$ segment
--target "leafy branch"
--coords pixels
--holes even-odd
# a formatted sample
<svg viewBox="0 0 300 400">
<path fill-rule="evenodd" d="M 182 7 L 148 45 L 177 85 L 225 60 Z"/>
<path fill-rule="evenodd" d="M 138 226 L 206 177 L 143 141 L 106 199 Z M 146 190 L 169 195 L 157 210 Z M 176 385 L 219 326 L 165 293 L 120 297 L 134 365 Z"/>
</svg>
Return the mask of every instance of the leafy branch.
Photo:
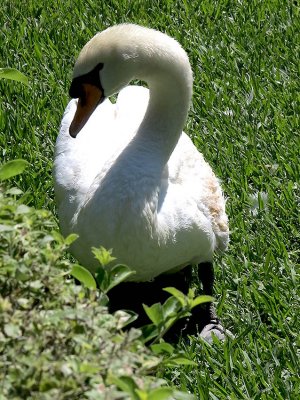
<svg viewBox="0 0 300 400">
<path fill-rule="evenodd" d="M 190 316 L 193 308 L 201 304 L 214 301 L 213 297 L 204 295 L 198 296 L 195 297 L 195 288 L 190 288 L 188 294 L 186 295 L 174 287 L 168 287 L 163 290 L 173 295 L 168 298 L 164 304 L 156 303 L 150 307 L 143 305 L 145 311 L 152 323 L 143 328 L 144 344 L 153 339 L 152 345 L 160 341 L 174 324 L 179 320 Z"/>
</svg>

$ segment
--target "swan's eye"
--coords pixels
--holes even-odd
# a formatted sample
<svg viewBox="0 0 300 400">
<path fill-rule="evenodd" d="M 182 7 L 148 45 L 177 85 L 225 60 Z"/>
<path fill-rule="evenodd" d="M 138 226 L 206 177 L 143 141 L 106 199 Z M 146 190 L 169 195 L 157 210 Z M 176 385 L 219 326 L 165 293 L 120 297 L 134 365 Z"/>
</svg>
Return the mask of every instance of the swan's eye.
<svg viewBox="0 0 300 400">
<path fill-rule="evenodd" d="M 69 92 L 70 97 L 73 98 L 81 98 L 85 96 L 85 92 L 84 87 L 82 83 L 75 80 L 74 80 L 71 85 Z"/>
<path fill-rule="evenodd" d="M 85 106 L 87 99 L 87 95 L 85 85 L 82 83 L 75 85 L 71 85 L 70 92 L 70 96 L 73 98 L 78 98 L 81 106 Z"/>
</svg>

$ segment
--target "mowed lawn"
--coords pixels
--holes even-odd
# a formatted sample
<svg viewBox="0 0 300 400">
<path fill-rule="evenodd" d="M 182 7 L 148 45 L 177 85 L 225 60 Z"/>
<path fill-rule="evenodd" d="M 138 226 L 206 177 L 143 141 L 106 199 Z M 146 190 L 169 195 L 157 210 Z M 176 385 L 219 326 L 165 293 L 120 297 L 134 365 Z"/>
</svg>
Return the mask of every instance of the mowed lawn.
<svg viewBox="0 0 300 400">
<path fill-rule="evenodd" d="M 55 211 L 51 170 L 54 145 L 63 111 L 68 101 L 68 92 L 73 64 L 80 49 L 96 32 L 117 23 L 133 22 L 163 31 L 177 39 L 188 53 L 194 73 L 194 89 L 193 102 L 185 129 L 221 179 L 227 202 L 227 209 L 230 220 L 231 240 L 228 252 L 215 258 L 216 282 L 215 288 L 217 309 L 222 322 L 236 336 L 233 340 L 207 345 L 193 337 L 179 343 L 197 364 L 197 368 L 189 366 L 160 372 L 160 376 L 201 399 L 300 399 L 299 337 L 300 327 L 299 304 L 299 156 L 300 152 L 299 117 L 300 88 L 299 81 L 300 25 L 299 1 L 275 0 L 234 1 L 230 0 L 155 1 L 94 0 L 29 1 L 4 0 L 0 8 L 0 67 L 15 67 L 29 77 L 29 87 L 10 81 L 0 81 L 0 140 L 1 162 L 21 157 L 29 161 L 30 167 L 15 183 L 26 192 L 26 204 Z"/>
</svg>

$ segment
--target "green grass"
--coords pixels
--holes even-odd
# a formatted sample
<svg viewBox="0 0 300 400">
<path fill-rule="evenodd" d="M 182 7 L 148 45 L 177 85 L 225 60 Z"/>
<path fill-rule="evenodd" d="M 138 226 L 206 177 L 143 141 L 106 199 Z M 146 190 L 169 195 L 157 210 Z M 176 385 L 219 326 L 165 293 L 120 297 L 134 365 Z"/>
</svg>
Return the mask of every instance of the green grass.
<svg viewBox="0 0 300 400">
<path fill-rule="evenodd" d="M 299 99 L 300 10 L 298 1 L 277 0 L 253 1 L 214 0 L 184 1 L 53 1 L 43 2 L 39 0 L 19 2 L 5 0 L 0 10 L 0 67 L 15 67 L 29 77 L 29 88 L 17 83 L 0 81 L 0 149 L 4 161 L 16 158 L 25 158 L 31 164 L 29 170 L 14 182 L 26 192 L 25 200 L 28 204 L 55 212 L 51 174 L 54 143 L 63 111 L 67 101 L 72 67 L 77 54 L 86 41 L 99 30 L 116 23 L 133 22 L 159 29 L 178 39 L 189 54 L 195 78 L 193 104 L 186 130 L 222 180 L 227 202 L 231 233 L 231 244 L 226 254 L 216 258 L 216 294 L 219 314 L 223 322 L 236 336 L 233 341 L 206 346 L 194 338 L 180 344 L 197 362 L 199 367 L 182 367 L 163 372 L 164 378 L 193 393 L 200 399 L 296 399 L 300 397 L 299 374 L 299 334 L 300 330 L 299 295 Z"/>
</svg>

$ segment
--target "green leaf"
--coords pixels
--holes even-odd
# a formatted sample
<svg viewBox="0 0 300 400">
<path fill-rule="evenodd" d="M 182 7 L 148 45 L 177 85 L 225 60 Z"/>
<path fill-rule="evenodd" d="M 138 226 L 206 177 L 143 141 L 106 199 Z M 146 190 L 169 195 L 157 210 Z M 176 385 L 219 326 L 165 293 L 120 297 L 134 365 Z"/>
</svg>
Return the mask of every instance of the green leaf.
<svg viewBox="0 0 300 400">
<path fill-rule="evenodd" d="M 21 159 L 15 159 L 17 160 L 12 160 L 0 166 L 0 180 L 5 180 L 22 173 L 25 169 L 29 163 L 25 160 Z"/>
<path fill-rule="evenodd" d="M 107 287 L 106 292 L 107 292 L 117 285 L 124 281 L 130 276 L 134 275 L 135 273 L 134 271 L 130 270 L 130 268 L 125 265 L 123 265 L 119 264 L 119 265 L 114 266 L 108 273 L 109 286 Z"/>
<path fill-rule="evenodd" d="M 117 319 L 117 329 L 122 329 L 133 322 L 138 318 L 138 314 L 130 310 L 117 310 L 114 314 L 114 315 Z"/>
<path fill-rule="evenodd" d="M 101 292 L 98 300 L 99 305 L 103 306 L 107 306 L 108 302 L 109 304 L 109 299 L 107 295 L 105 293 Z"/>
<path fill-rule="evenodd" d="M 7 194 L 14 195 L 19 195 L 23 193 L 23 191 L 16 187 L 13 187 L 7 190 L 6 191 Z"/>
<path fill-rule="evenodd" d="M 197 306 L 198 305 L 209 302 L 213 302 L 214 300 L 215 299 L 211 296 L 205 295 L 201 295 L 190 301 L 189 302 L 191 309 Z"/>
<path fill-rule="evenodd" d="M 79 265 L 74 265 L 70 273 L 73 277 L 80 281 L 84 286 L 90 289 L 96 289 L 97 287 L 96 282 L 93 276 L 88 270 L 83 267 Z"/>
<path fill-rule="evenodd" d="M 65 243 L 68 247 L 69 246 L 80 236 L 74 233 L 73 233 L 69 235 L 65 238 Z"/>
<path fill-rule="evenodd" d="M 170 344 L 165 342 L 161 342 L 163 343 L 155 344 L 151 345 L 151 349 L 155 354 L 159 354 L 166 353 L 170 355 L 172 355 L 174 352 L 174 347 Z"/>
<path fill-rule="evenodd" d="M 175 316 L 171 318 L 169 317 L 167 321 L 165 321 L 165 327 L 168 331 L 170 328 L 176 321 L 177 320 L 181 318 L 183 318 L 190 315 L 189 313 L 185 313 L 184 315 L 180 314 L 180 318 L 177 317 L 179 316 Z"/>
<path fill-rule="evenodd" d="M 193 287 L 194 288 L 189 288 L 188 295 L 187 295 L 189 299 L 193 299 L 195 296 L 195 290 L 197 290 Z"/>
<path fill-rule="evenodd" d="M 107 291 L 108 285 L 109 287 L 108 272 L 101 266 L 99 266 L 96 271 L 95 276 L 96 282 L 98 283 L 98 287 L 100 288 L 102 292 L 106 293 Z"/>
<path fill-rule="evenodd" d="M 158 388 L 151 390 L 151 391 L 148 395 L 148 400 L 171 400 L 174 398 L 173 395 L 173 389 L 169 387 L 160 387 L 162 388 Z"/>
<path fill-rule="evenodd" d="M 163 290 L 169 293 L 175 297 L 180 302 L 182 306 L 185 306 L 187 303 L 186 296 L 182 292 L 177 289 L 173 287 L 166 287 L 168 288 L 164 288 Z"/>
<path fill-rule="evenodd" d="M 83 361 L 80 365 L 79 370 L 81 373 L 96 374 L 98 371 L 99 373 L 99 365 L 90 363 L 87 361 Z"/>
<path fill-rule="evenodd" d="M 57 231 L 53 230 L 52 232 L 51 230 L 51 234 L 54 239 L 58 244 L 63 245 L 65 242 L 65 240 L 63 236 Z"/>
<path fill-rule="evenodd" d="M 174 399 L 175 400 L 196 400 L 195 396 L 189 393 L 184 392 L 176 390 L 175 389 L 173 393 Z"/>
<path fill-rule="evenodd" d="M 156 303 L 149 307 L 147 305 L 143 304 L 143 307 L 147 315 L 152 322 L 157 326 L 163 322 L 163 317 L 162 306 L 160 303 Z"/>
<path fill-rule="evenodd" d="M 28 78 L 22 73 L 19 71 L 13 68 L 0 68 L 0 79 L 8 79 L 20 82 L 28 86 L 29 86 Z"/>
<path fill-rule="evenodd" d="M 142 342 L 145 343 L 146 343 L 154 338 L 158 336 L 158 328 L 153 324 L 149 324 L 147 325 L 146 325 L 141 328 L 142 334 Z"/>
<path fill-rule="evenodd" d="M 8 324 L 4 325 L 4 331 L 7 336 L 13 338 L 19 338 L 17 337 L 21 336 L 21 332 L 20 328 L 17 325 L 13 324 Z"/>
<path fill-rule="evenodd" d="M 134 380 L 131 377 L 127 376 L 117 377 L 113 375 L 110 375 L 107 380 L 107 383 L 114 384 L 120 389 L 124 392 L 128 393 L 131 395 L 131 399 L 134 400 L 139 400 L 139 396 L 137 394 L 135 390 L 139 388 L 138 387 Z"/>
<path fill-rule="evenodd" d="M 139 400 L 148 400 L 148 392 L 145 391 L 140 389 L 136 389 L 135 391 L 139 397 Z M 0 399 L 1 400 L 1 397 Z"/>
<path fill-rule="evenodd" d="M 0 232 L 6 232 L 13 231 L 15 228 L 15 226 L 8 225 L 4 224 L 0 224 Z"/>
<path fill-rule="evenodd" d="M 24 204 L 20 204 L 17 208 L 16 210 L 16 214 L 26 214 L 30 212 L 31 211 L 30 207 L 29 207 Z"/>
<path fill-rule="evenodd" d="M 95 257 L 100 263 L 102 266 L 106 266 L 107 265 L 113 261 L 117 259 L 111 255 L 112 253 L 112 249 L 108 250 L 107 251 L 104 247 L 100 246 L 100 248 L 98 248 L 92 247 L 92 251 Z"/>
<path fill-rule="evenodd" d="M 169 366 L 186 365 L 190 365 L 195 366 L 199 365 L 197 363 L 185 357 L 176 357 L 174 358 L 173 358 L 166 360 L 166 365 Z"/>
<path fill-rule="evenodd" d="M 180 309 L 180 303 L 176 297 L 170 296 L 163 305 L 162 307 L 164 319 L 165 321 L 170 318 L 176 316 L 176 314 Z"/>
</svg>

